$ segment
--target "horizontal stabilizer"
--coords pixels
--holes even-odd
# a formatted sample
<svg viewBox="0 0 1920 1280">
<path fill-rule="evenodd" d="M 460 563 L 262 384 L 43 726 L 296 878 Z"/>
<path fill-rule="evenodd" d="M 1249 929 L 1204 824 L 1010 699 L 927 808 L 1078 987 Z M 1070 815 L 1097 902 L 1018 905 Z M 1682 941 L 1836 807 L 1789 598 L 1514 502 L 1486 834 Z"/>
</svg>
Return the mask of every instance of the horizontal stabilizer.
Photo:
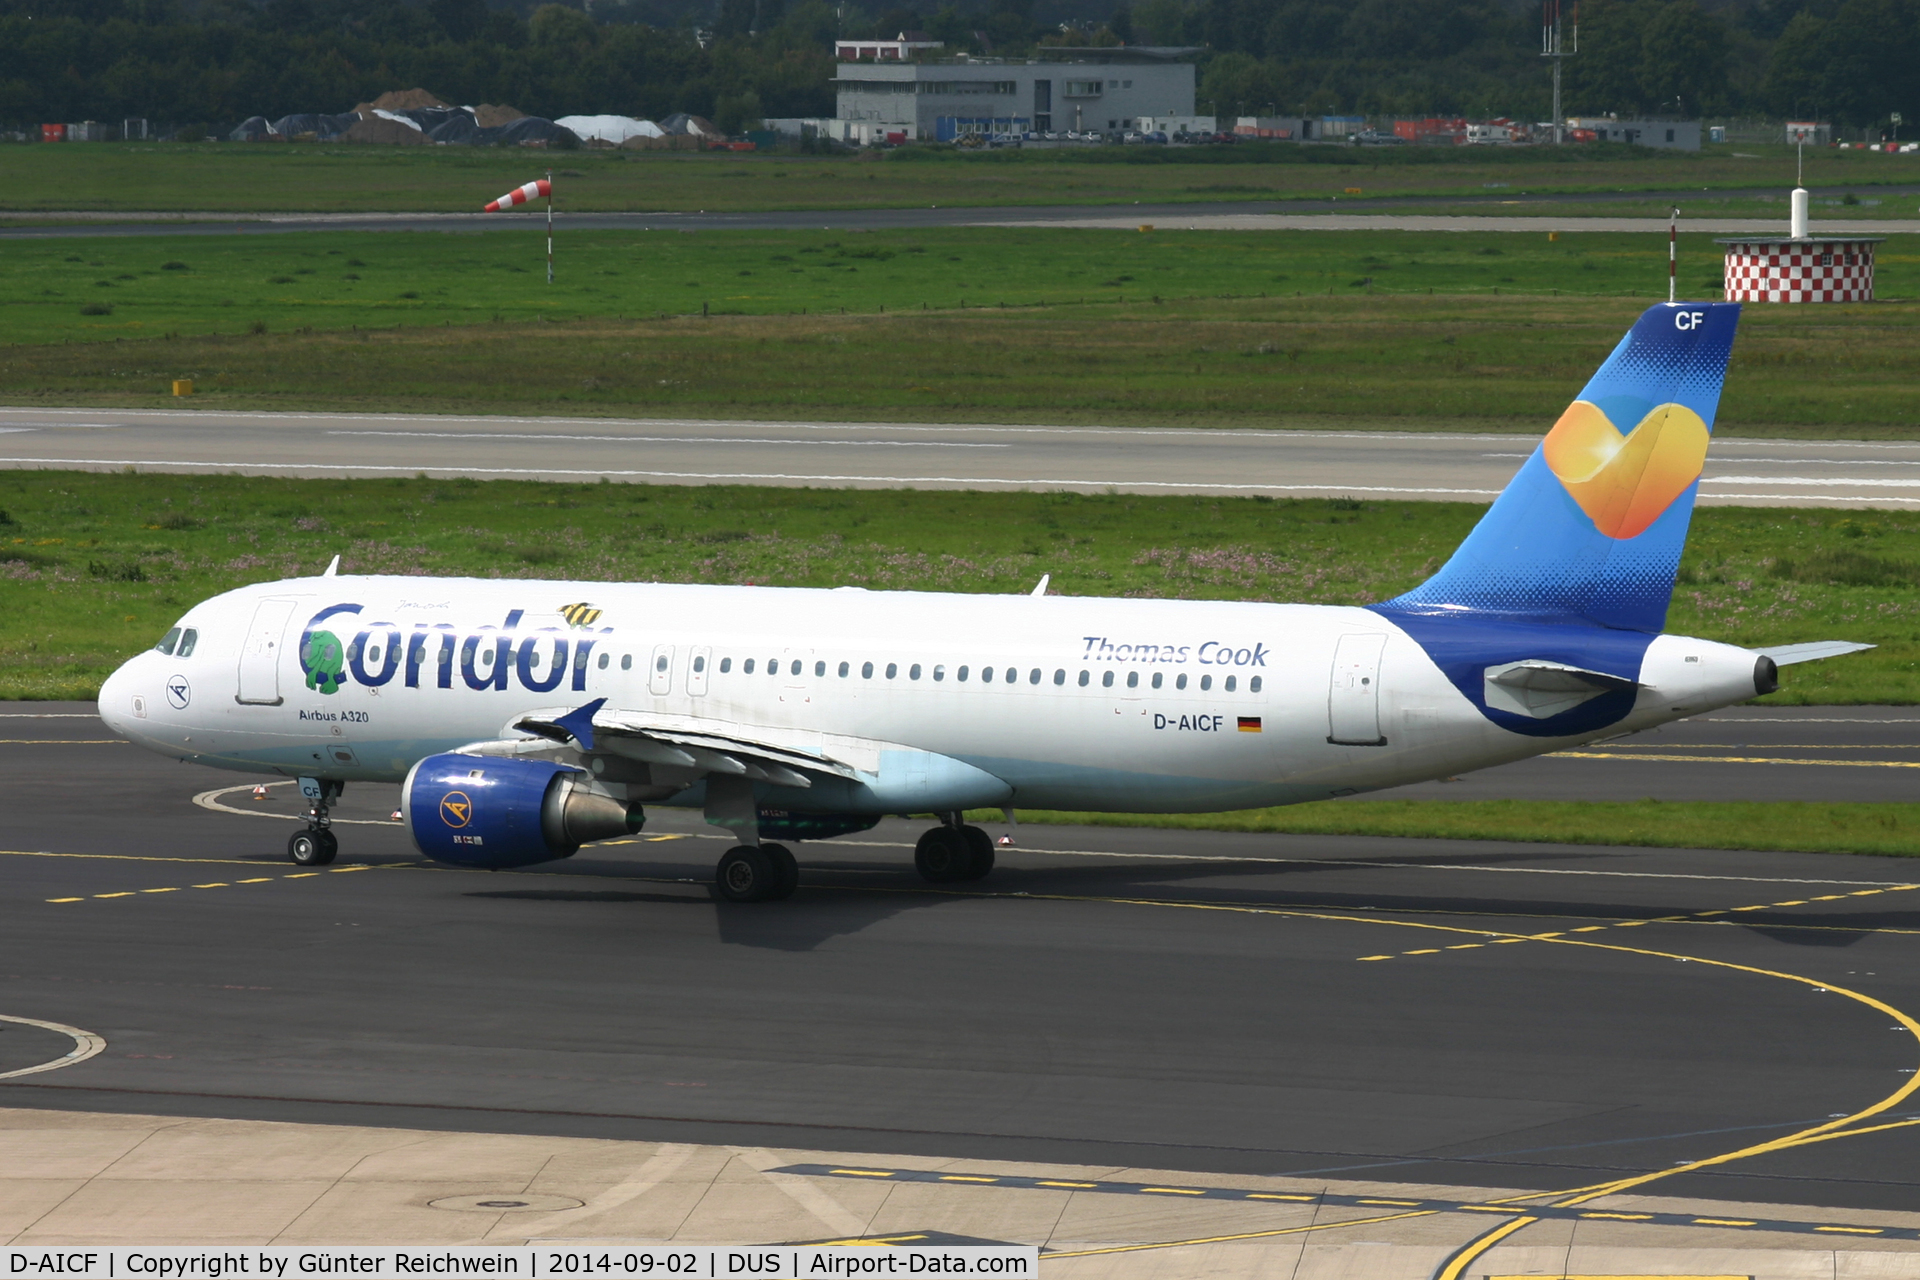
<svg viewBox="0 0 1920 1280">
<path fill-rule="evenodd" d="M 1878 646 L 1863 643 L 1839 641 L 1819 641 L 1787 645 L 1763 647 L 1753 650 L 1758 654 L 1769 658 L 1778 666 L 1782 666 L 1834 657 L 1872 649 Z"/>
</svg>

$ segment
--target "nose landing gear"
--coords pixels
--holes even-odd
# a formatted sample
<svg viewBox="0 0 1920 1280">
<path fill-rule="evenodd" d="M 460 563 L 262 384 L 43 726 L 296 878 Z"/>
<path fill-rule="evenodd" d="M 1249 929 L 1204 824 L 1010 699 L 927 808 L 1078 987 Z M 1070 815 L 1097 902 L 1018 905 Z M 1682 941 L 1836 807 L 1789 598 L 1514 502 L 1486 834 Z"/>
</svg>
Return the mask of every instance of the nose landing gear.
<svg viewBox="0 0 1920 1280">
<path fill-rule="evenodd" d="M 288 840 L 287 850 L 289 859 L 299 866 L 324 866 L 334 861 L 338 851 L 337 837 L 330 830 L 330 806 L 343 793 L 344 783 L 338 780 L 302 777 L 299 781 L 302 794 L 309 802 L 306 829 L 296 833 Z"/>
</svg>

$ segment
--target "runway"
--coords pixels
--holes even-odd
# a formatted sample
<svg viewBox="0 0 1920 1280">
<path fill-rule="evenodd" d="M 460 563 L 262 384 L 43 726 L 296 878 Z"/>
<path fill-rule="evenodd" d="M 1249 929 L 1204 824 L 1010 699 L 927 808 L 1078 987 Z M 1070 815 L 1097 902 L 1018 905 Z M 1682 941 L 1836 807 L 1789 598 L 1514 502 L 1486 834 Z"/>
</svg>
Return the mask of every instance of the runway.
<svg viewBox="0 0 1920 1280">
<path fill-rule="evenodd" d="M 243 778 L 165 762 L 118 742 L 79 704 L 13 704 L 0 721 L 0 926 L 10 942 L 0 1013 L 66 1024 L 104 1037 L 107 1049 L 77 1066 L 0 1081 L 0 1103 L 16 1107 L 884 1153 L 894 1160 L 1041 1161 L 1394 1184 L 1568 1189 L 1648 1173 L 1659 1196 L 1869 1210 L 1909 1210 L 1920 1194 L 1920 1153 L 1908 1128 L 1920 1055 L 1920 869 L 1906 859 L 1020 826 L 991 881 L 961 890 L 924 885 L 910 870 L 911 823 L 799 848 L 803 888 L 788 904 L 715 905 L 704 886 L 724 841 L 687 817 L 656 810 L 641 836 L 517 873 L 428 868 L 387 816 L 395 788 L 351 787 L 335 867 L 301 871 L 281 857 L 292 807 L 284 784 L 254 802 Z M 1765 781 L 1773 795 L 1827 772 L 1887 779 L 1861 793 L 1902 798 L 1919 750 L 1907 714 L 1819 710 L 1710 716 L 1687 729 L 1717 736 L 1660 742 L 1663 755 L 1711 754 L 1707 740 L 1883 764 L 1870 768 L 1580 758 L 1539 763 L 1592 791 L 1614 770 Z M 33 1028 L 0 1033 L 0 1073 L 66 1049 L 61 1036 Z"/>
<path fill-rule="evenodd" d="M 0 467 L 234 473 L 315 477 L 417 475 L 650 483 L 1212 494 L 1491 501 L 1531 451 L 1539 435 L 1131 428 L 903 423 L 747 422 L 688 419 L 612 419 L 0 408 Z M 1920 442 L 1798 441 L 1730 438 L 1715 443 L 1701 483 L 1700 502 L 1725 505 L 1911 508 L 1920 502 Z"/>
</svg>

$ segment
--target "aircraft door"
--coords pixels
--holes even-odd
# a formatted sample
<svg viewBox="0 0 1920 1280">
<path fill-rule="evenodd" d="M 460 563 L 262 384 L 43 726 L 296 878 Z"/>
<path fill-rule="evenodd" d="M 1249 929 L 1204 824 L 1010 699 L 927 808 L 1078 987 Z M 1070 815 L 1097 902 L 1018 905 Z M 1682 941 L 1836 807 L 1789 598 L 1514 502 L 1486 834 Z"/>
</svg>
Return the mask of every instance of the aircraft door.
<svg viewBox="0 0 1920 1280">
<path fill-rule="evenodd" d="M 1329 743 L 1347 745 L 1386 745 L 1379 726 L 1380 663 L 1387 636 L 1379 633 L 1347 634 L 1339 639 L 1332 668 L 1329 704 Z"/>
<path fill-rule="evenodd" d="M 290 618 L 298 602 L 290 599 L 268 599 L 258 603 L 241 649 L 238 667 L 236 701 L 243 704 L 280 705 L 283 701 L 279 685 L 282 653 Z"/>
<path fill-rule="evenodd" d="M 691 650 L 687 681 L 687 692 L 693 696 L 703 696 L 707 693 L 712 650 L 710 646 L 697 646 Z"/>
<path fill-rule="evenodd" d="M 672 664 L 675 648 L 671 645 L 659 645 L 654 648 L 649 671 L 649 692 L 657 696 L 667 695 L 671 690 Z"/>
</svg>

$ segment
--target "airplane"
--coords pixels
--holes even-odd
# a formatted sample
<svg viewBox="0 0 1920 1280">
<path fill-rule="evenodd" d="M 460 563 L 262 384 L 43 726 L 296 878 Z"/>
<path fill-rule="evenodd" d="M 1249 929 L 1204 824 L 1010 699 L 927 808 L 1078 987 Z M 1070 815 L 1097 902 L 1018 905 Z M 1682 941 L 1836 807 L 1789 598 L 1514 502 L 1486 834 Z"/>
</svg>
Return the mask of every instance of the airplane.
<svg viewBox="0 0 1920 1280">
<path fill-rule="evenodd" d="M 116 670 L 100 690 L 100 715 L 116 733 L 161 754 L 218 768 L 296 777 L 311 807 L 287 854 L 303 867 L 335 859 L 330 810 L 348 782 L 403 783 L 401 815 L 424 858 L 464 867 L 502 869 L 541 863 L 641 829 L 647 805 L 692 808 L 739 840 L 717 860 L 715 894 L 736 903 L 789 897 L 800 874 L 785 841 L 826 839 L 869 829 L 887 814 L 938 816 L 915 845 L 916 870 L 935 884 L 990 875 L 996 847 L 965 811 L 1017 807 L 1161 813 L 1235 810 L 1345 796 L 1460 774 L 1656 726 L 1773 692 L 1779 666 L 1873 647 L 1833 640 L 1757 650 L 1663 631 L 1740 311 L 1737 303 L 1666 303 L 1642 314 L 1449 560 L 1427 582 L 1374 606 L 1092 598 L 1028 595 L 340 575 L 338 556 L 323 574 L 243 587 L 193 606 L 157 645 Z"/>
</svg>

